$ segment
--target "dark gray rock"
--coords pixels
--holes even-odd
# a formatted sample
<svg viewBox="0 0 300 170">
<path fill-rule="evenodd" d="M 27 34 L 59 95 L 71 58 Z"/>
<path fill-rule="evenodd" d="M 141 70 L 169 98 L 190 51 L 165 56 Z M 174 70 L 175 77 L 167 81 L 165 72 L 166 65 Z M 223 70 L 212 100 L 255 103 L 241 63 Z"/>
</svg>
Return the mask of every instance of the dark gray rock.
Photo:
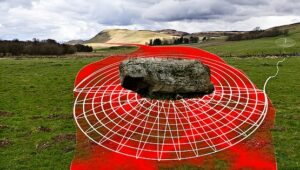
<svg viewBox="0 0 300 170">
<path fill-rule="evenodd" d="M 210 71 L 209 67 L 203 64 L 197 60 L 179 59 L 171 58 L 136 58 L 132 59 L 126 60 L 119 65 L 120 70 L 120 74 L 121 84 L 124 88 L 134 91 L 140 94 L 144 97 L 159 99 L 175 99 L 195 97 L 201 96 L 212 93 L 214 91 L 214 87 L 210 79 Z"/>
</svg>

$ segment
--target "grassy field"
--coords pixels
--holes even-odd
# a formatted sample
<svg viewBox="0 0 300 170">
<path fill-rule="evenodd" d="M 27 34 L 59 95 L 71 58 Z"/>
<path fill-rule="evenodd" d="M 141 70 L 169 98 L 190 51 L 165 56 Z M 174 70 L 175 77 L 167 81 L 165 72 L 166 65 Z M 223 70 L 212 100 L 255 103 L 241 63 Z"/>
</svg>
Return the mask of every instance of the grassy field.
<svg viewBox="0 0 300 170">
<path fill-rule="evenodd" d="M 268 38 L 263 38 L 250 40 L 236 41 L 225 41 L 225 38 L 221 39 L 211 40 L 198 44 L 191 44 L 190 46 L 201 48 L 224 57 L 231 56 L 235 57 L 238 56 L 257 56 L 274 55 L 278 55 L 286 53 L 287 54 L 293 54 L 295 53 L 300 54 L 300 24 L 296 24 L 298 25 L 293 25 L 284 27 L 284 29 L 289 29 L 289 34 L 286 36 L 280 36 Z M 284 45 L 293 45 L 288 48 L 283 48 Z M 285 39 L 287 40 L 285 43 Z"/>
<path fill-rule="evenodd" d="M 67 58 L 63 59 L 26 59 L 22 60 L 4 59 L 0 59 L 0 96 L 1 100 L 0 105 L 1 114 L 0 125 L 1 142 L 0 155 L 0 169 L 53 169 L 67 169 L 74 153 L 75 133 L 75 126 L 72 119 L 72 94 L 74 78 L 79 69 L 85 65 L 99 59 L 100 58 L 87 58 L 83 59 L 77 58 Z"/>
<path fill-rule="evenodd" d="M 76 74 L 82 67 L 89 63 L 99 60 L 101 57 L 82 58 L 73 56 L 69 58 L 57 58 L 51 59 L 47 58 L 25 59 L 18 60 L 14 59 L 0 59 L 0 151 L 0 169 L 68 169 L 74 153 L 75 141 L 75 126 L 72 116 L 73 95 L 72 97 L 73 84 Z M 270 82 L 268 88 L 268 93 L 277 111 L 276 122 L 276 127 L 272 130 L 276 149 L 276 153 L 279 169 L 295 169 L 300 168 L 299 162 L 300 154 L 300 136 L 299 132 L 300 124 L 300 94 L 299 90 L 300 86 L 300 72 L 299 74 L 300 57 L 296 58 L 289 58 L 280 67 L 280 73 L 278 77 Z M 273 75 L 276 70 L 275 68 L 278 58 L 249 58 L 245 59 L 235 58 L 226 58 L 227 62 L 236 67 L 242 69 L 259 88 L 262 88 L 264 82 L 268 76 Z"/>
<path fill-rule="evenodd" d="M 138 49 L 136 48 L 138 47 L 132 46 L 117 46 L 113 47 L 105 48 L 96 49 L 93 51 L 97 54 L 101 54 L 99 55 L 106 56 L 116 54 L 121 54 L 126 53 L 133 52 Z"/>
<path fill-rule="evenodd" d="M 288 58 L 280 67 L 280 72 L 277 78 L 271 80 L 268 85 L 267 89 L 267 93 L 273 104 L 276 110 L 276 121 L 274 129 L 272 130 L 273 138 L 275 146 L 278 168 L 283 170 L 290 169 L 300 169 L 300 130 L 299 132 L 300 124 L 300 75 L 299 71 L 300 57 L 296 58 Z M 261 89 L 266 78 L 271 75 L 276 71 L 276 62 L 280 59 L 258 58 L 236 59 L 232 58 L 228 58 L 227 61 L 232 65 L 244 71 L 255 84 Z"/>
</svg>

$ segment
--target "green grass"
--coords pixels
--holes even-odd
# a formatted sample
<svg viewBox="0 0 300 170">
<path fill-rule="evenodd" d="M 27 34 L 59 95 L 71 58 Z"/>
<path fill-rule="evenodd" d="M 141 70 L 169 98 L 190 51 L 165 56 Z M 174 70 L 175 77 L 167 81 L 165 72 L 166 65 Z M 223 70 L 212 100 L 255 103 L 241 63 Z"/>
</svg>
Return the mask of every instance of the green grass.
<svg viewBox="0 0 300 170">
<path fill-rule="evenodd" d="M 6 138 L 12 143 L 8 146 L 0 149 L 0 169 L 68 169 L 70 163 L 74 154 L 75 141 L 71 139 L 66 139 L 56 142 L 55 139 L 59 135 L 75 135 L 75 127 L 72 116 L 72 107 L 73 95 L 72 97 L 73 84 L 75 77 L 80 68 L 89 63 L 99 60 L 99 58 L 87 58 L 83 59 L 75 58 L 67 58 L 63 59 L 25 59 L 21 60 L 7 59 L 0 59 L 0 110 L 8 112 L 11 114 L 0 117 L 0 125 L 5 127 L 0 129 L 0 139 Z M 36 149 L 37 145 L 42 145 L 43 142 L 47 147 L 44 149 Z M 43 132 L 42 128 L 49 128 L 51 132 Z"/>
<path fill-rule="evenodd" d="M 75 126 L 72 116 L 72 109 L 73 95 L 72 97 L 73 84 L 76 74 L 82 67 L 89 63 L 99 60 L 101 58 L 69 58 L 41 59 L 24 59 L 20 60 L 10 59 L 0 59 L 0 111 L 10 112 L 8 115 L 0 116 L 0 139 L 7 139 L 12 143 L 5 147 L 0 147 L 0 169 L 68 169 L 74 153 L 75 142 L 72 138 L 55 141 L 58 135 L 70 135 L 75 134 Z M 300 168 L 299 162 L 300 154 L 300 137 L 299 133 L 300 123 L 300 117 L 299 113 L 300 107 L 299 93 L 300 83 L 300 74 L 299 72 L 300 58 L 290 58 L 280 66 L 280 75 L 275 79 L 271 80 L 268 86 L 268 93 L 276 109 L 276 129 L 272 131 L 274 139 L 278 164 L 279 169 L 285 169 Z M 279 59 L 263 58 L 249 58 L 245 59 L 233 58 L 226 58 L 227 62 L 236 67 L 242 69 L 259 88 L 262 88 L 264 82 L 268 76 L 272 75 L 276 71 L 275 66 Z"/>
<path fill-rule="evenodd" d="M 107 53 L 111 55 L 112 54 L 123 54 L 124 52 L 127 53 L 135 51 L 138 48 L 134 46 L 112 46 L 114 47 L 103 48 L 95 49 L 94 52 L 102 54 L 101 53 L 107 54 Z"/>
<path fill-rule="evenodd" d="M 225 41 L 225 39 L 210 40 L 206 42 L 198 44 L 191 44 L 190 46 L 201 48 L 216 54 L 220 56 L 254 56 L 252 55 L 259 56 L 270 55 L 289 54 L 293 54 L 295 53 L 300 54 L 300 24 L 290 28 L 288 36 L 280 36 L 268 38 L 263 38 L 250 40 L 236 41 Z M 292 40 L 297 43 L 292 47 L 283 49 L 276 41 L 281 38 L 287 38 L 288 40 Z"/>
<path fill-rule="evenodd" d="M 299 71 L 300 57 L 296 58 L 288 58 L 280 67 L 280 72 L 278 76 L 270 81 L 267 87 L 267 93 L 273 104 L 276 110 L 276 121 L 274 130 L 272 131 L 275 147 L 278 166 L 279 169 L 300 169 L 300 136 L 299 132 L 300 124 L 300 85 L 300 75 Z M 273 75 L 276 71 L 276 64 L 279 59 L 261 58 L 253 58 L 241 59 L 227 58 L 228 63 L 244 71 L 255 84 L 261 89 L 262 89 L 264 82 L 268 76 Z"/>
</svg>

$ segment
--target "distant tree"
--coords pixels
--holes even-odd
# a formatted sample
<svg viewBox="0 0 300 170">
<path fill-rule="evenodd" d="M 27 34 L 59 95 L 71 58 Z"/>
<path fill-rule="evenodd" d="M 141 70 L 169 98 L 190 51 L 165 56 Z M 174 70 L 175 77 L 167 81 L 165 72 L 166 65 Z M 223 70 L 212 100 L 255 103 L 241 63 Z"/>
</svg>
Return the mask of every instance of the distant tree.
<svg viewBox="0 0 300 170">
<path fill-rule="evenodd" d="M 55 40 L 51 39 L 48 39 L 44 41 L 47 43 L 52 44 L 58 44 Z"/>
<path fill-rule="evenodd" d="M 190 39 L 190 43 L 198 43 L 199 41 L 199 37 L 197 36 L 195 37 L 191 36 Z"/>
<path fill-rule="evenodd" d="M 15 39 L 10 43 L 11 45 L 9 47 L 9 51 L 12 55 L 17 56 L 21 55 L 23 51 L 24 47 L 23 43 L 18 40 L 19 39 Z"/>
<path fill-rule="evenodd" d="M 63 44 L 64 52 L 66 54 L 72 54 L 77 52 L 77 47 L 75 46 Z M 83 50 L 87 50 L 84 52 L 91 52 L 94 50 L 92 49 L 88 51 L 86 51 L 88 50 L 83 48 Z M 82 52 L 84 51 L 79 51 Z"/>
<path fill-rule="evenodd" d="M 148 44 L 151 45 L 164 45 L 181 44 L 198 43 L 199 41 L 199 37 L 195 37 L 191 36 L 192 37 L 186 37 L 182 36 L 178 38 L 174 37 L 171 39 L 163 38 L 162 40 L 158 38 L 154 39 L 155 40 L 150 39 Z"/>
<path fill-rule="evenodd" d="M 251 31 L 244 33 L 229 35 L 227 39 L 227 41 L 236 41 L 243 40 L 256 39 L 266 37 L 275 37 L 281 35 L 286 35 L 288 34 L 288 30 L 281 30 L 278 28 L 272 28 L 274 29 L 264 30 L 259 30 Z"/>
<path fill-rule="evenodd" d="M 178 44 L 183 44 L 184 39 L 182 35 L 178 40 Z"/>
<path fill-rule="evenodd" d="M 184 43 L 184 39 L 182 35 L 180 38 L 175 38 L 174 43 L 175 44 L 183 44 Z"/>
<path fill-rule="evenodd" d="M 151 38 L 149 44 L 151 47 L 153 44 L 153 40 Z"/>
<path fill-rule="evenodd" d="M 258 26 L 256 27 L 251 31 L 261 31 L 262 30 L 261 27 Z"/>
<path fill-rule="evenodd" d="M 33 38 L 33 42 L 34 44 L 38 44 L 39 42 L 40 41 L 36 38 Z"/>
<path fill-rule="evenodd" d="M 183 44 L 189 44 L 190 42 L 189 38 L 183 38 Z"/>
<path fill-rule="evenodd" d="M 154 47 L 156 45 L 162 45 L 162 40 L 160 38 L 155 38 L 157 39 L 154 39 L 153 43 Z"/>
<path fill-rule="evenodd" d="M 162 43 L 163 45 L 167 45 L 171 44 L 169 39 L 163 38 Z"/>
<path fill-rule="evenodd" d="M 87 46 L 80 44 L 76 44 L 75 47 L 76 47 L 76 51 L 79 52 L 92 52 L 93 50 L 93 48 L 89 46 Z"/>
<path fill-rule="evenodd" d="M 0 56 L 5 56 L 10 55 L 14 56 L 27 55 L 57 55 L 72 54 L 76 52 L 77 50 L 75 46 L 59 44 L 54 40 L 50 39 L 41 41 L 34 39 L 31 41 L 20 41 L 16 39 L 15 40 L 9 41 L 0 41 Z M 84 47 L 87 49 L 88 48 L 90 51 L 90 47 Z"/>
</svg>

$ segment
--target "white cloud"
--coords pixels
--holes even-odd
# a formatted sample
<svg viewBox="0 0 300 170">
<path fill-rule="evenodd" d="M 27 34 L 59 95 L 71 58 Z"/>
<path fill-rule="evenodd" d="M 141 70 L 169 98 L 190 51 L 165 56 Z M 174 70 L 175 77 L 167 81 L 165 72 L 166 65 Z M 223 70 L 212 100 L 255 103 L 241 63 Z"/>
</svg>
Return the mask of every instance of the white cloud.
<svg viewBox="0 0 300 170">
<path fill-rule="evenodd" d="M 211 0 L 210 1 L 204 0 L 190 0 L 180 1 L 170 0 L 166 0 L 155 4 L 146 10 L 143 17 L 150 19 L 160 21 L 170 21 L 187 20 L 196 19 L 203 20 L 220 18 L 224 15 L 230 15 L 234 13 L 236 8 L 229 3 L 225 1 L 221 1 Z"/>
<path fill-rule="evenodd" d="M 12 39 L 16 38 L 23 39 L 31 39 L 35 37 L 40 39 L 51 38 L 63 41 L 74 39 L 89 39 L 103 29 L 110 28 L 151 29 L 158 29 L 171 28 L 189 32 L 207 31 L 214 30 L 250 30 L 258 25 L 264 28 L 296 22 L 299 22 L 300 8 L 300 2 L 297 0 L 274 0 L 270 1 L 264 0 L 254 0 L 250 1 L 242 0 L 155 0 L 90 0 L 88 1 L 80 0 L 0 0 L 0 39 Z"/>
</svg>

